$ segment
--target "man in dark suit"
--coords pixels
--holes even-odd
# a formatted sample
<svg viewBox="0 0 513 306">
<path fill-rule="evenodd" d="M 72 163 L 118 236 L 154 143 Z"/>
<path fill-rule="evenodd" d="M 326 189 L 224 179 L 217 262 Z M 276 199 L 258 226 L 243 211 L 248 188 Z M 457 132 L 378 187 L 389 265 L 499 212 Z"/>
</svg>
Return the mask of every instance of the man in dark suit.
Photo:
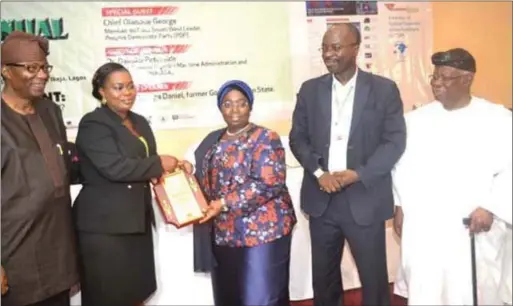
<svg viewBox="0 0 513 306">
<path fill-rule="evenodd" d="M 386 256 L 385 221 L 393 216 L 393 198 L 390 171 L 404 152 L 406 134 L 401 97 L 396 84 L 391 80 L 359 70 L 356 63 L 361 37 L 358 29 L 351 24 L 342 24 L 332 27 L 324 34 L 322 45 L 322 57 L 330 73 L 303 83 L 298 94 L 290 135 L 290 148 L 305 170 L 301 191 L 301 207 L 309 216 L 312 250 L 314 306 L 342 306 L 342 283 L 340 269 L 344 240 L 348 242 L 358 270 L 362 287 L 363 305 L 390 305 Z"/>
</svg>

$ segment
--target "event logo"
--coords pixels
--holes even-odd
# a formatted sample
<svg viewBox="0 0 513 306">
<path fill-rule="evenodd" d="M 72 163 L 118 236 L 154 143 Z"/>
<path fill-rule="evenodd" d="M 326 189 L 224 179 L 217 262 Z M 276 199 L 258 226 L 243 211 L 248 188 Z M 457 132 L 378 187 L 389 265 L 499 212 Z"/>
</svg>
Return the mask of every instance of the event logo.
<svg viewBox="0 0 513 306">
<path fill-rule="evenodd" d="M 404 42 L 400 41 L 394 44 L 394 51 L 393 51 L 396 56 L 397 60 L 402 61 L 405 59 L 406 53 L 408 47 Z"/>
<path fill-rule="evenodd" d="M 397 3 L 384 3 L 385 7 L 390 11 L 396 11 L 394 12 L 400 11 L 404 11 L 410 13 L 415 13 L 419 11 L 419 8 L 408 6 L 400 6 L 395 4 Z"/>
<path fill-rule="evenodd" d="M 53 19 L 52 18 L 38 19 L 32 18 L 34 19 L 23 19 L 5 20 L 1 20 L 1 41 L 3 41 L 11 32 L 16 31 L 21 31 L 32 34 L 43 36 L 50 40 L 64 40 L 68 39 L 69 33 L 66 33 L 64 29 L 64 22 L 63 18 Z"/>
<path fill-rule="evenodd" d="M 406 52 L 407 46 L 404 42 L 399 42 L 395 44 L 395 48 L 396 52 L 399 52 L 402 56 Z"/>
</svg>

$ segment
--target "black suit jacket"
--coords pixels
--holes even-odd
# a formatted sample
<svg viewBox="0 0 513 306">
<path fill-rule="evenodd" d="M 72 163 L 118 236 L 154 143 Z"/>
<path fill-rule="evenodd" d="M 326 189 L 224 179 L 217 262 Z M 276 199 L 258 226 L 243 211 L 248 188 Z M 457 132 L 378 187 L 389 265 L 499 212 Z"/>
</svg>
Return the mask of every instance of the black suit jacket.
<svg viewBox="0 0 513 306">
<path fill-rule="evenodd" d="M 213 232 L 212 221 L 206 223 L 193 225 L 194 265 L 194 272 L 210 272 L 217 264 L 212 251 L 212 236 Z M 203 175 L 202 171 L 204 158 L 208 151 L 221 137 L 224 134 L 225 128 L 216 130 L 207 135 L 198 146 L 194 153 L 195 163 L 195 175 L 198 181 L 203 181 Z"/>
<path fill-rule="evenodd" d="M 152 201 L 149 180 L 161 176 L 163 171 L 159 157 L 156 153 L 156 142 L 150 126 L 145 118 L 130 111 L 129 116 L 137 132 L 146 139 L 149 149 L 149 157 L 147 157 L 144 144 L 123 125 L 121 118 L 107 107 L 100 107 L 85 115 L 80 122 L 76 143 L 80 162 L 80 170 L 83 181 L 83 186 L 73 206 L 73 211 L 78 231 L 85 231 L 103 233 L 140 233 L 146 230 L 148 222 L 153 216 L 151 203 Z"/>
<path fill-rule="evenodd" d="M 318 167 L 328 172 L 328 160 L 337 156 L 329 156 L 331 121 L 331 106 L 333 77 L 330 73 L 303 83 L 297 96 L 297 102 L 293 115 L 292 127 L 289 137 L 291 150 L 304 169 L 304 175 L 301 191 L 301 208 L 308 214 L 314 217 L 321 216 L 330 202 L 340 200 L 341 192 L 347 196 L 354 219 L 358 224 L 365 225 L 391 218 L 393 214 L 393 200 L 391 176 L 390 172 L 404 151 L 406 142 L 406 130 L 402 102 L 397 85 L 391 80 L 359 70 L 356 82 L 353 112 L 347 151 L 347 168 L 357 171 L 361 180 L 345 188 L 340 192 L 331 195 L 320 190 L 317 178 L 313 174 Z"/>
</svg>

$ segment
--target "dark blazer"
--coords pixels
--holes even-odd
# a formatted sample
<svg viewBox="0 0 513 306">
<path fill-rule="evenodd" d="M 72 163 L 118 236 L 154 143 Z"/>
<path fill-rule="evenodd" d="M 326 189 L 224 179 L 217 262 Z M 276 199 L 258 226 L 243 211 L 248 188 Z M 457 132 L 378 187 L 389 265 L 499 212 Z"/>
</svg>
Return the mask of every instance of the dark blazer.
<svg viewBox="0 0 513 306">
<path fill-rule="evenodd" d="M 406 140 L 406 130 L 402 102 L 397 85 L 391 80 L 359 70 L 356 82 L 353 112 L 347 151 L 347 168 L 357 171 L 361 180 L 345 188 L 355 222 L 364 225 L 386 220 L 393 216 L 393 200 L 391 176 L 390 172 L 405 150 Z M 317 178 L 312 174 L 319 167 L 328 172 L 328 158 L 337 158 L 329 155 L 331 119 L 332 74 L 327 74 L 303 83 L 297 96 L 297 102 L 293 115 L 292 127 L 289 137 L 291 151 L 305 170 L 301 191 L 301 206 L 304 212 L 314 217 L 321 216 L 331 201 L 336 200 L 340 193 L 329 194 L 320 190 Z"/>
<path fill-rule="evenodd" d="M 80 123 L 76 142 L 80 163 L 80 170 L 83 181 L 83 187 L 73 205 L 73 209 L 77 230 L 82 231 L 105 233 L 140 233 L 145 231 L 148 219 L 153 217 L 151 204 L 152 200 L 149 179 L 162 176 L 163 171 L 159 157 L 156 153 L 156 142 L 150 126 L 145 118 L 130 111 L 129 116 L 137 132 L 146 139 L 149 149 L 149 157 L 147 157 L 144 144 L 127 129 L 122 123 L 122 119 L 107 107 L 99 107 L 83 117 Z"/>
<path fill-rule="evenodd" d="M 202 224 L 193 224 L 194 268 L 194 272 L 210 272 L 212 268 L 216 266 L 217 264 L 212 252 L 213 234 L 213 228 L 212 221 Z M 200 183 L 203 179 L 203 175 L 202 171 L 203 165 L 203 160 L 208 151 L 221 137 L 226 129 L 223 128 L 212 132 L 205 137 L 194 152 L 195 164 L 195 176 Z"/>
</svg>

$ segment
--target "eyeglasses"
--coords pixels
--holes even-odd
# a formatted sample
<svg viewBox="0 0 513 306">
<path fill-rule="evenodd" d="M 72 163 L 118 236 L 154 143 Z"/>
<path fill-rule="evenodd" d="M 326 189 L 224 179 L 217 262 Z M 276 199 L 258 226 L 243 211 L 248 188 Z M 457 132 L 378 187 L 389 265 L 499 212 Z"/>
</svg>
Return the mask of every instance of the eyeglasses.
<svg viewBox="0 0 513 306">
<path fill-rule="evenodd" d="M 32 64 L 25 64 L 13 63 L 11 64 L 6 64 L 6 66 L 23 67 L 28 72 L 32 74 L 36 74 L 41 70 L 46 73 L 50 73 L 53 69 L 53 65 L 43 64 L 44 65 L 34 63 Z"/>
<path fill-rule="evenodd" d="M 247 107 L 249 104 L 247 100 L 245 99 L 238 99 L 240 100 L 233 101 L 227 100 L 222 102 L 221 106 L 226 109 L 226 108 L 230 108 L 235 107 L 240 108 Z"/>
<path fill-rule="evenodd" d="M 460 78 L 464 76 L 464 74 L 463 74 L 456 76 L 450 76 L 438 75 L 434 74 L 429 76 L 430 81 L 436 81 L 440 80 L 443 83 L 447 83 L 456 79 Z"/>
<path fill-rule="evenodd" d="M 343 45 L 339 44 L 335 44 L 330 46 L 323 46 L 317 50 L 320 52 L 325 53 L 331 51 L 335 52 L 339 52 L 343 49 L 349 47 L 355 46 L 359 44 L 355 42 L 353 43 Z"/>
</svg>

